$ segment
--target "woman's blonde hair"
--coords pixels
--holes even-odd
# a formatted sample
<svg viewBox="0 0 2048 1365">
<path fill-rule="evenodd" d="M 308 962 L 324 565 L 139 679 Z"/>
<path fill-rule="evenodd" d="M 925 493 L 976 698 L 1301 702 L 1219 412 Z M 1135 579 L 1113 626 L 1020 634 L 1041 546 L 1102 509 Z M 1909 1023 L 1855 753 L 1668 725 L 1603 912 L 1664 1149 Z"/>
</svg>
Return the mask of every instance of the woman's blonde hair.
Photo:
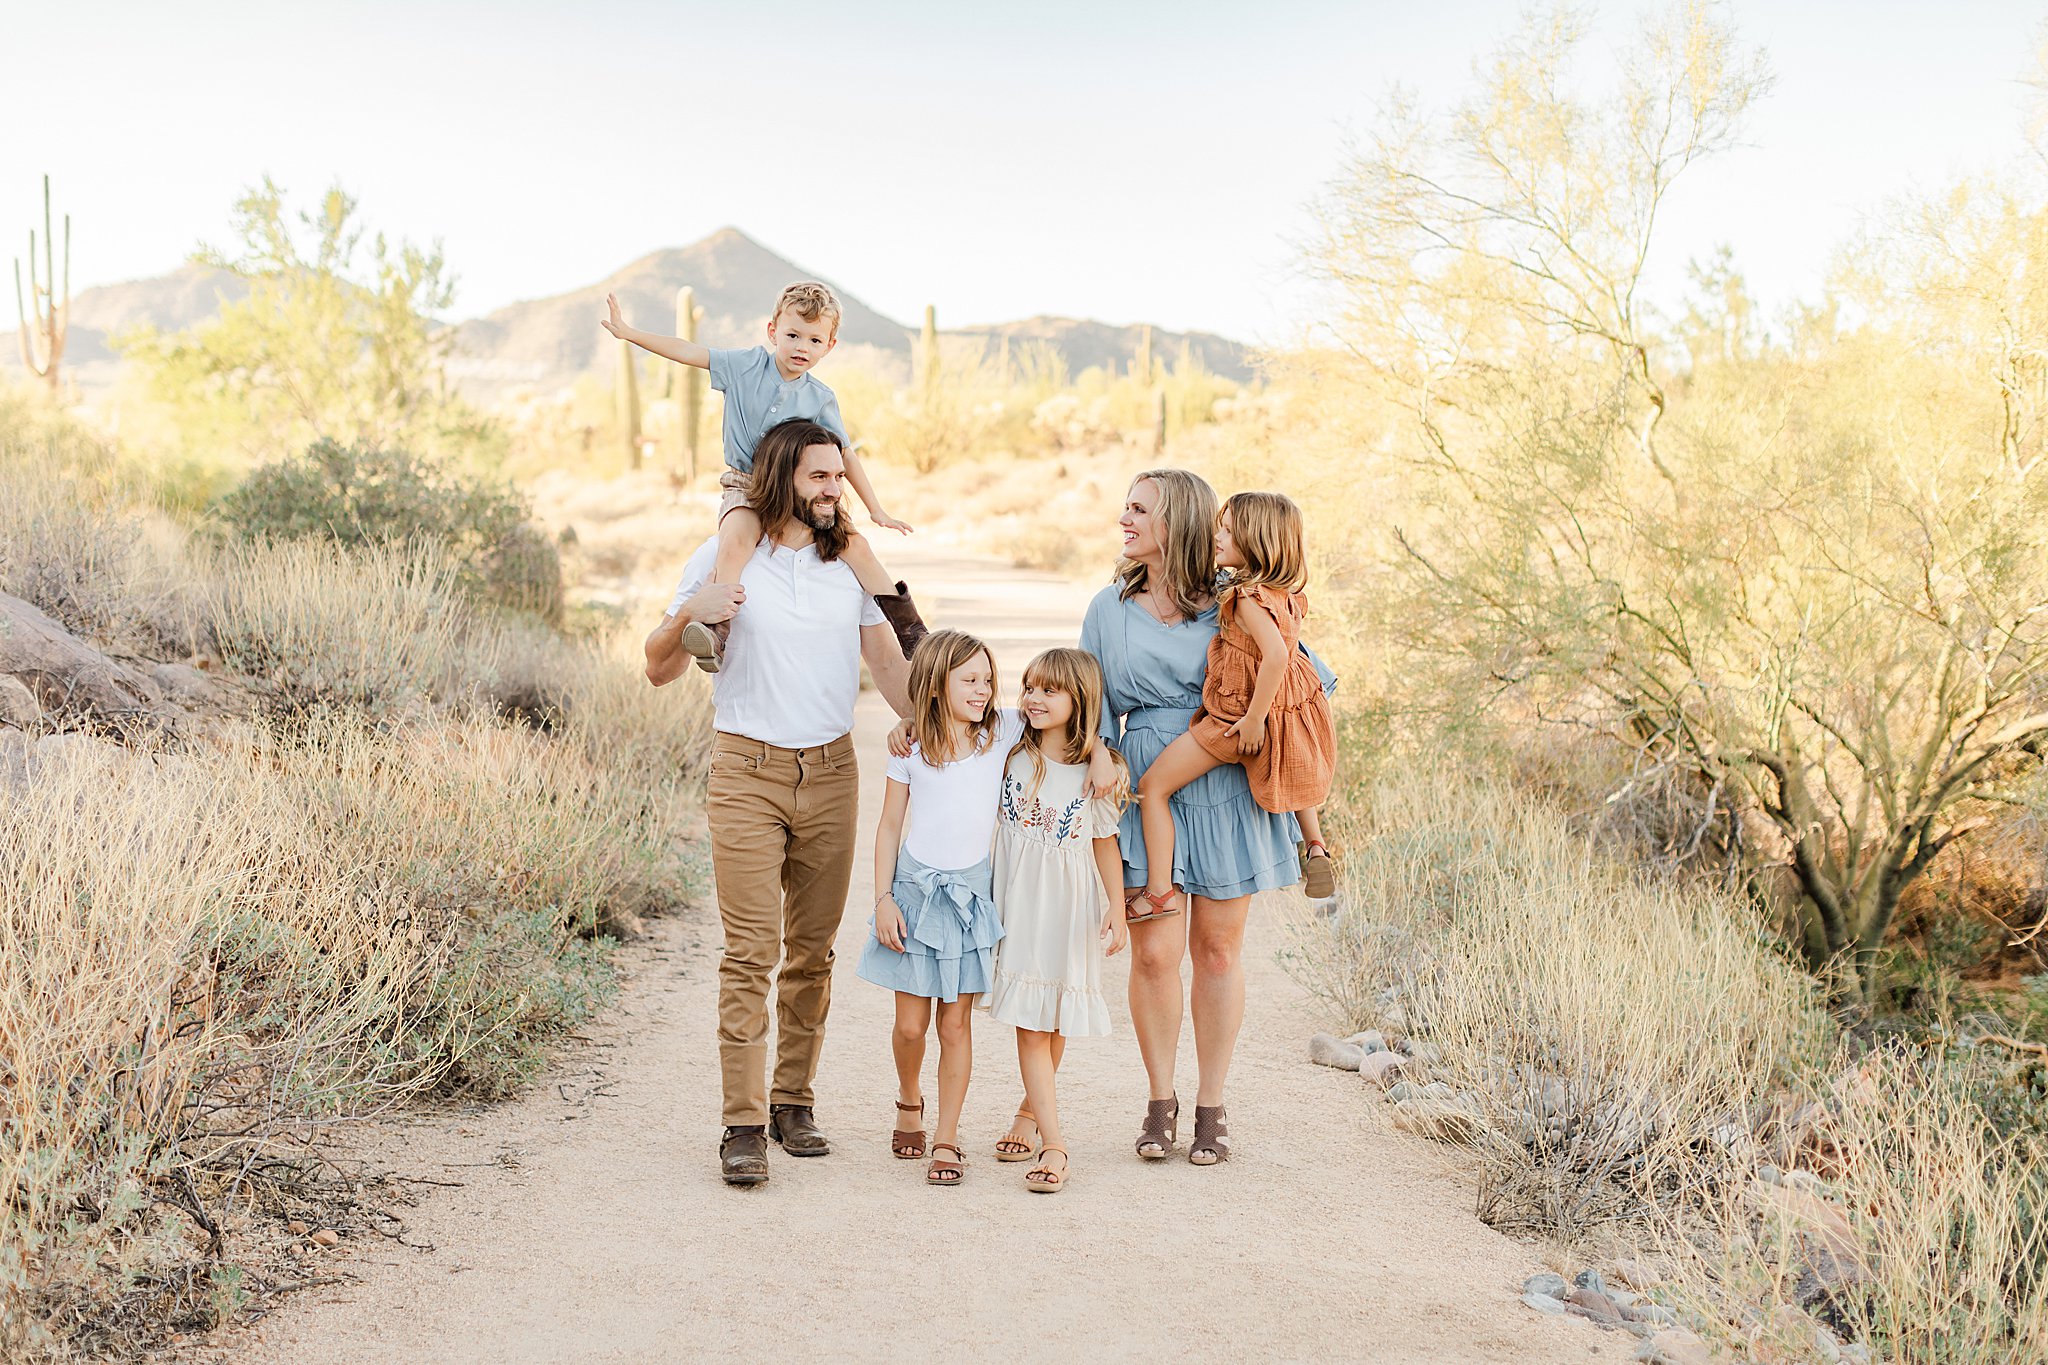
<svg viewBox="0 0 2048 1365">
<path fill-rule="evenodd" d="M 1297 504 L 1281 493 L 1262 491 L 1237 492 L 1225 501 L 1220 515 L 1228 515 L 1231 522 L 1231 537 L 1245 561 L 1244 567 L 1229 571 L 1228 587 L 1241 588 L 1264 584 L 1290 594 L 1306 591 L 1307 571 L 1302 514 Z"/>
<path fill-rule="evenodd" d="M 944 629 L 930 632 L 918 643 L 911 657 L 908 690 L 912 736 L 925 763 L 937 767 L 986 750 L 995 742 L 999 716 L 993 702 L 996 695 L 996 671 L 992 653 L 980 639 L 960 630 Z M 946 704 L 947 683 L 951 673 L 981 654 L 989 659 L 991 703 L 980 720 L 967 725 L 968 752 L 954 753 L 953 721 Z"/>
<path fill-rule="evenodd" d="M 1131 482 L 1153 481 L 1158 491 L 1157 504 L 1152 510 L 1162 554 L 1162 566 L 1168 592 L 1182 615 L 1192 617 L 1203 611 L 1214 597 L 1217 578 L 1213 538 L 1218 510 L 1217 496 L 1210 485 L 1198 475 L 1183 469 L 1163 469 L 1140 472 Z M 1128 599 L 1149 587 L 1147 565 L 1128 559 L 1119 559 L 1116 571 L 1122 599 Z"/>
<path fill-rule="evenodd" d="M 1021 687 L 1063 692 L 1072 697 L 1075 705 L 1065 733 L 1047 739 L 1049 733 L 1027 724 L 1012 754 L 1027 753 L 1033 762 L 1033 775 L 1027 791 L 1035 798 L 1046 772 L 1048 743 L 1060 745 L 1050 761 L 1073 764 L 1088 763 L 1101 740 L 1099 732 L 1104 700 L 1105 683 L 1098 660 L 1089 652 L 1075 648 L 1055 648 L 1042 652 L 1026 666 Z M 1110 796 L 1120 811 L 1129 803 L 1130 775 L 1121 755 L 1111 750 L 1120 777 Z"/>
</svg>

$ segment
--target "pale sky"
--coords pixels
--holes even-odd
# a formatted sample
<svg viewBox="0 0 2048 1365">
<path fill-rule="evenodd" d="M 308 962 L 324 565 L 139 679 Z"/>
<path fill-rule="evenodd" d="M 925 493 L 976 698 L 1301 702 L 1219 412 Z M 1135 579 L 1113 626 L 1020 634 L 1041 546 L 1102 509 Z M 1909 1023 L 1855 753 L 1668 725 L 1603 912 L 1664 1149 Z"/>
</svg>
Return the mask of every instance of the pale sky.
<svg viewBox="0 0 2048 1365">
<path fill-rule="evenodd" d="M 1511 28 L 1521 7 L 1506 0 L 1089 1 L 994 5 L 898 0 L 827 4 L 354 0 L 307 3 L 0 1 L 6 134 L 0 136 L 0 267 L 26 248 L 46 169 L 74 223 L 73 289 L 168 271 L 199 241 L 222 242 L 237 193 L 268 172 L 302 204 L 336 180 L 359 198 L 368 223 L 393 235 L 442 240 L 459 280 L 457 317 L 587 284 L 654 248 L 689 243 L 729 223 L 905 322 L 933 302 L 946 327 L 1052 313 L 1214 330 L 1249 341 L 1285 342 L 1311 306 L 1296 277 L 1308 203 L 1338 167 L 1347 130 L 1364 130 L 1395 81 L 1440 108 L 1472 89 L 1471 65 Z M 1768 308 L 1816 291 L 1835 245 L 1890 197 L 2012 160 L 2024 146 L 2025 86 L 2048 5 L 1994 0 L 1736 0 L 1742 34 L 1767 47 L 1778 85 L 1749 124 L 1749 146 L 1698 173 L 1672 202 L 1660 277 L 1675 287 L 1686 261 L 1727 241 Z M 1600 52 L 1628 33 L 1638 6 L 1602 5 Z"/>
</svg>

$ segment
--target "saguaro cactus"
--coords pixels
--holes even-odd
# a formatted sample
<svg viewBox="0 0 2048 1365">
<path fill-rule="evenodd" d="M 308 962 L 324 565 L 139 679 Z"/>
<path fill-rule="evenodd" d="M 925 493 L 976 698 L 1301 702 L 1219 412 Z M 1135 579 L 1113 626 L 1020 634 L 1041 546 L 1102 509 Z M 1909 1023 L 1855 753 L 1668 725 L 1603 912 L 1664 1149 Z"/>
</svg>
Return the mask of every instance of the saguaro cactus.
<svg viewBox="0 0 2048 1365">
<path fill-rule="evenodd" d="M 36 234 L 32 227 L 29 236 L 30 303 L 24 307 L 19 257 L 13 262 L 19 324 L 18 337 L 24 366 L 47 382 L 53 392 L 58 389 L 61 360 L 68 332 L 70 224 L 68 213 L 63 219 L 65 230 L 62 302 L 58 300 L 52 248 L 50 180 L 44 176 L 45 219 L 43 279 L 39 282 L 36 277 Z M 33 327 L 29 314 L 33 311 Z"/>
<path fill-rule="evenodd" d="M 1133 377 L 1143 384 L 1151 384 L 1154 368 L 1152 327 L 1148 324 L 1141 326 L 1137 351 L 1133 366 Z"/>
<path fill-rule="evenodd" d="M 1164 384 L 1154 388 L 1154 420 L 1152 436 L 1152 449 L 1155 454 L 1163 452 L 1166 446 L 1168 417 L 1168 397 Z"/>
<path fill-rule="evenodd" d="M 618 416 L 626 444 L 629 468 L 637 471 L 641 466 L 641 430 L 636 358 L 632 344 L 622 338 L 617 343 L 618 357 L 615 395 Z"/>
<path fill-rule="evenodd" d="M 937 388 L 940 371 L 939 345 L 935 314 L 935 306 L 928 304 L 925 309 L 917 359 L 920 385 L 928 400 Z"/>
<path fill-rule="evenodd" d="M 679 424 L 679 448 L 688 479 L 693 483 L 698 475 L 698 436 L 702 414 L 704 373 L 693 366 L 680 366 L 678 402 Z M 697 325 L 703 316 L 703 309 L 695 304 L 693 287 L 685 286 L 678 291 L 676 308 L 678 337 L 688 341 L 696 341 Z"/>
</svg>

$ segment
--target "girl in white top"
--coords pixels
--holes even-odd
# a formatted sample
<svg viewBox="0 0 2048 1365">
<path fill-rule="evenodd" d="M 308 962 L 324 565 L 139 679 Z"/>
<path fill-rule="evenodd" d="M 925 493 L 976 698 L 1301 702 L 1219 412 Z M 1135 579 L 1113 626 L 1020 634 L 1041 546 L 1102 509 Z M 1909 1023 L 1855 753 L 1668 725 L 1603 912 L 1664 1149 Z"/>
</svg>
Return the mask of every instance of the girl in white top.
<svg viewBox="0 0 2048 1365">
<path fill-rule="evenodd" d="M 998 791 L 1007 758 L 1023 727 L 1016 714 L 991 709 L 997 681 L 991 655 L 979 639 L 958 630 L 939 630 L 919 642 L 910 661 L 909 701 L 913 742 L 908 756 L 892 756 L 876 844 L 874 933 L 861 954 L 857 975 L 897 992 L 892 1046 L 899 1080 L 898 1114 L 918 1117 L 919 1129 L 893 1131 L 891 1149 L 900 1160 L 926 1157 L 920 1073 L 936 1000 L 939 1037 L 938 1116 L 925 1180 L 932 1185 L 955 1185 L 965 1172 L 956 1130 L 971 1072 L 970 1014 L 975 997 L 990 986 L 993 948 L 1004 933 L 992 899 L 991 839 Z"/>
<path fill-rule="evenodd" d="M 1101 987 L 1102 960 L 1124 948 L 1128 935 L 1122 908 L 1122 870 L 1117 828 L 1129 793 L 1128 771 L 1099 737 L 1103 690 L 1101 669 L 1092 655 L 1077 649 L 1054 649 L 1037 656 L 1025 671 L 1021 705 L 1025 728 L 1006 764 L 997 816 L 994 855 L 994 892 L 1004 925 L 987 1002 L 994 1019 L 1014 1025 L 1026 1101 L 1010 1133 L 996 1147 L 998 1160 L 1021 1161 L 1034 1155 L 1023 1125 L 1035 1124 L 1040 1141 L 1037 1163 L 1025 1175 L 1028 1190 L 1055 1193 L 1064 1185 L 1067 1163 L 1056 1104 L 1055 1077 L 1067 1037 L 1109 1035 L 1111 1015 Z M 1090 796 L 1088 763 L 1103 754 L 1116 762 L 1118 776 L 1110 796 Z"/>
</svg>

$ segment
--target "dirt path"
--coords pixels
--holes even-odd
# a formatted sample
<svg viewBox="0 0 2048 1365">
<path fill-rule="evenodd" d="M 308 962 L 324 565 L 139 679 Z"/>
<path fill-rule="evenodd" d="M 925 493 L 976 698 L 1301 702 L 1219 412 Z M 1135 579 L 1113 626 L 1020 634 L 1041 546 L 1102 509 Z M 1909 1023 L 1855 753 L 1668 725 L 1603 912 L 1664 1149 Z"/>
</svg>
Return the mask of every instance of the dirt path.
<svg viewBox="0 0 2048 1365">
<path fill-rule="evenodd" d="M 836 1143 L 831 1157 L 796 1162 L 774 1151 L 769 1185 L 735 1192 L 716 1177 L 718 1073 L 713 1035 L 717 922 L 711 908 L 662 925 L 625 957 L 629 978 L 618 1003 L 523 1100 L 478 1114 L 425 1116 L 387 1126 L 373 1142 L 375 1158 L 409 1174 L 463 1183 L 430 1193 L 410 1215 L 412 1248 L 376 1242 L 339 1260 L 359 1281 L 308 1293 L 264 1323 L 231 1356 L 243 1361 L 634 1361 L 708 1359 L 792 1346 L 800 1359 L 1248 1359 L 1485 1362 L 1623 1360 L 1634 1340 L 1534 1314 L 1516 1302 L 1520 1280 L 1538 1268 L 1529 1252 L 1479 1224 L 1442 1151 L 1387 1131 L 1353 1075 L 1307 1065 L 1304 1042 L 1317 1021 L 1274 957 L 1298 900 L 1268 896 L 1255 909 L 1247 954 L 1250 1006 L 1229 1092 L 1236 1159 L 1216 1169 L 1139 1162 L 1130 1151 L 1146 1088 L 1122 1003 L 1127 956 L 1113 958 L 1107 983 L 1118 1014 L 1117 1037 L 1076 1042 L 1061 1076 L 1074 1177 L 1059 1197 L 1027 1195 L 1020 1170 L 989 1157 L 1019 1092 L 1009 1028 L 979 1021 L 977 1074 L 961 1130 L 972 1162 L 961 1189 L 925 1188 L 920 1165 L 890 1158 L 889 996 L 852 974 L 866 925 L 867 853 L 862 853 L 842 934 L 830 1037 L 819 1081 L 819 1119 Z M 1031 652 L 1075 639 L 1085 591 L 992 562 L 892 550 L 937 622 L 981 631 L 998 652 L 1006 696 Z M 859 709 L 864 851 L 872 846 L 887 708 L 870 692 Z M 1192 1040 L 1183 1033 L 1184 1095 L 1193 1089 Z"/>
</svg>

